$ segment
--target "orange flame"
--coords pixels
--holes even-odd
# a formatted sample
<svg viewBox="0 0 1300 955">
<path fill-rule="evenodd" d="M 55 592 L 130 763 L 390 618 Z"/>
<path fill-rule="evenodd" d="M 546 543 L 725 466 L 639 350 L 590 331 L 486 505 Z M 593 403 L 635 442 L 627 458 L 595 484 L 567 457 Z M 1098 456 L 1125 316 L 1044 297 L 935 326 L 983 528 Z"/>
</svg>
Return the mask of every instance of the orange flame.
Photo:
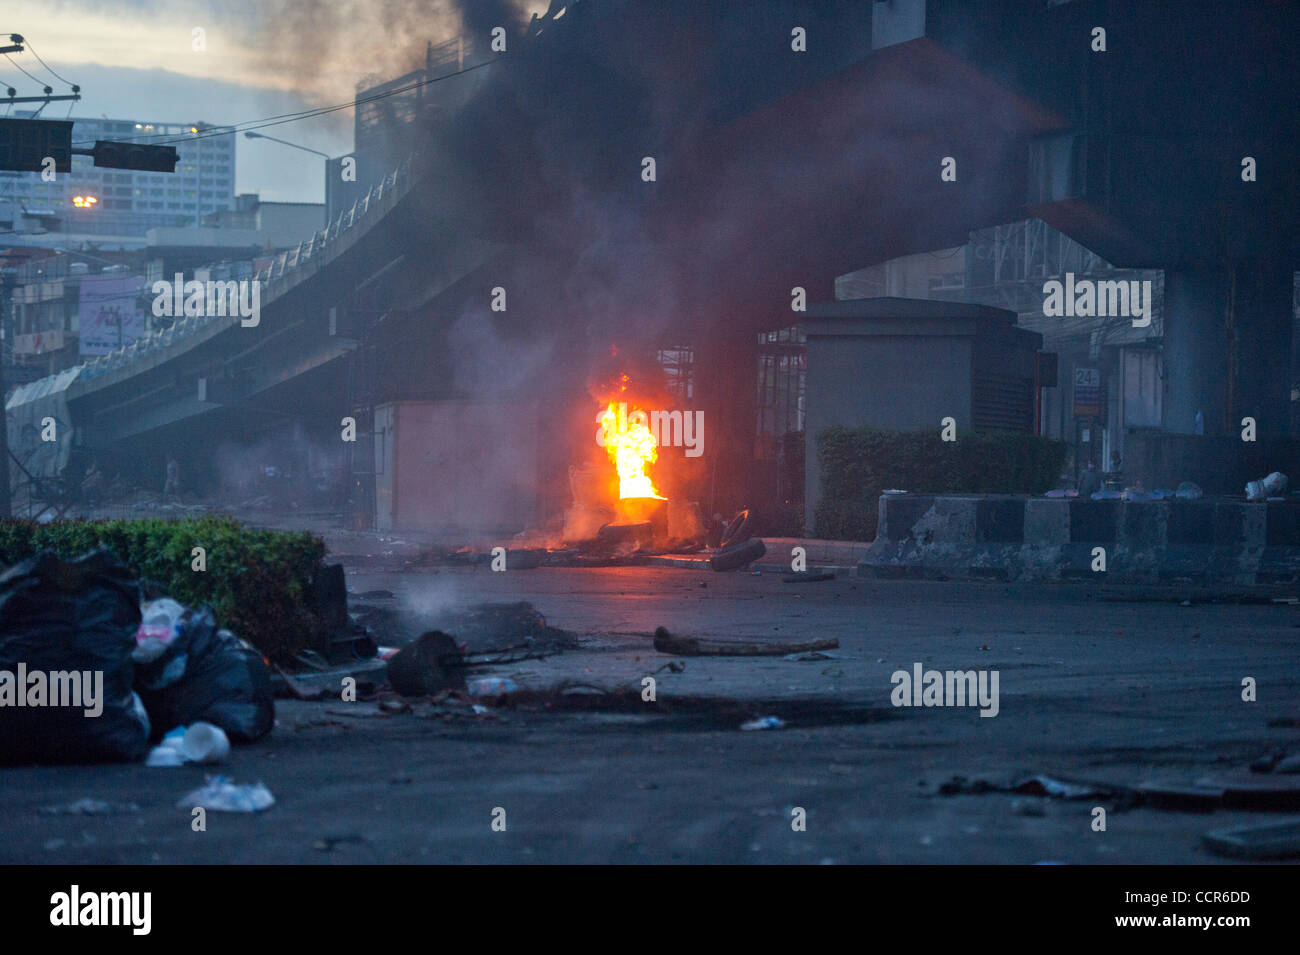
<svg viewBox="0 0 1300 955">
<path fill-rule="evenodd" d="M 657 460 L 657 446 L 653 434 L 644 422 L 628 420 L 621 429 L 616 403 L 612 402 L 601 418 L 606 449 L 619 475 L 619 499 L 636 498 L 653 498 L 663 500 L 644 469 Z"/>
</svg>

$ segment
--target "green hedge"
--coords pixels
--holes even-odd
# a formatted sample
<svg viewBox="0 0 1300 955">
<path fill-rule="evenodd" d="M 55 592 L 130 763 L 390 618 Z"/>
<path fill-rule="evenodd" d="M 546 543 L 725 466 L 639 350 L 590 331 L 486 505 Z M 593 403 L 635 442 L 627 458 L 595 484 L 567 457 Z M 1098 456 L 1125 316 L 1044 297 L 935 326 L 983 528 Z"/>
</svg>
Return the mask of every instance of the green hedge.
<svg viewBox="0 0 1300 955">
<path fill-rule="evenodd" d="M 307 589 L 324 562 L 325 546 L 321 539 L 308 533 L 250 529 L 231 518 L 210 517 L 177 521 L 157 520 L 62 521 L 42 524 L 23 520 L 0 520 L 0 562 L 9 566 L 48 548 L 69 559 L 101 546 L 108 547 L 135 575 L 159 583 L 168 596 L 188 606 L 211 604 L 219 623 L 244 638 L 274 661 L 286 661 L 311 644 L 322 623 L 306 606 Z M 206 548 L 206 571 L 191 570 L 193 547 Z"/>
<path fill-rule="evenodd" d="M 1057 485 L 1066 454 L 1065 444 L 1022 432 L 993 432 L 960 434 L 955 442 L 943 442 L 938 431 L 900 433 L 873 429 L 834 427 L 821 432 L 817 437 L 822 493 L 815 515 L 816 533 L 821 538 L 871 541 L 876 535 L 879 495 L 887 488 L 901 488 L 913 493 L 1016 493 L 1041 494 Z"/>
</svg>

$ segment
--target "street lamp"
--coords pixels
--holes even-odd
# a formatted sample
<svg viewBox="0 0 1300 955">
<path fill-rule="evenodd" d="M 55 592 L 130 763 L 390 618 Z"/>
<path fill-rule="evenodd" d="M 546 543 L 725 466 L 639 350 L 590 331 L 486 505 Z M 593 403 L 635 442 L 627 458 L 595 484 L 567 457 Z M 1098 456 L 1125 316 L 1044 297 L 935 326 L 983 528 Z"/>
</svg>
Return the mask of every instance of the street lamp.
<svg viewBox="0 0 1300 955">
<path fill-rule="evenodd" d="M 72 198 L 72 202 L 75 207 L 89 209 L 93 209 L 98 203 L 98 198 L 92 195 L 77 195 Z"/>
<path fill-rule="evenodd" d="M 330 158 L 328 154 L 323 152 L 306 147 L 274 137 L 250 131 L 246 131 L 244 134 L 247 139 L 265 139 L 321 156 L 327 159 Z"/>
</svg>

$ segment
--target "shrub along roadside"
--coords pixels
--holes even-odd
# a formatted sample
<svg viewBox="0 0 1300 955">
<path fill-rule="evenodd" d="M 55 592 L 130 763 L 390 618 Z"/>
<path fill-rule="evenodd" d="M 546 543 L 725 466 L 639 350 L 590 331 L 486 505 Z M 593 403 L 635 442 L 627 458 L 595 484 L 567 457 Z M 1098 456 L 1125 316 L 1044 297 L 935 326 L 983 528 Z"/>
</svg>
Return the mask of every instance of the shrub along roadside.
<svg viewBox="0 0 1300 955">
<path fill-rule="evenodd" d="M 816 534 L 821 538 L 871 541 L 876 537 L 879 495 L 887 488 L 901 488 L 913 493 L 948 494 L 973 493 L 998 494 L 1040 494 L 1056 486 L 1067 453 L 1064 443 L 1021 432 L 996 431 L 960 434 L 955 442 L 943 442 L 938 431 L 896 432 L 873 429 L 834 427 L 817 434 L 822 494 L 815 515 Z"/>
<path fill-rule="evenodd" d="M 321 539 L 309 533 L 250 529 L 232 518 L 209 517 L 176 521 L 154 520 L 62 521 L 43 524 L 22 520 L 0 520 L 0 562 L 8 566 L 50 548 L 64 558 L 72 558 L 101 546 L 108 547 L 135 575 L 158 583 L 169 597 L 189 606 L 211 605 L 219 624 L 247 640 L 273 661 L 286 662 L 311 644 L 322 623 L 307 607 L 308 588 L 322 567 L 326 547 Z M 204 547 L 206 570 L 193 570 L 194 547 Z"/>
</svg>

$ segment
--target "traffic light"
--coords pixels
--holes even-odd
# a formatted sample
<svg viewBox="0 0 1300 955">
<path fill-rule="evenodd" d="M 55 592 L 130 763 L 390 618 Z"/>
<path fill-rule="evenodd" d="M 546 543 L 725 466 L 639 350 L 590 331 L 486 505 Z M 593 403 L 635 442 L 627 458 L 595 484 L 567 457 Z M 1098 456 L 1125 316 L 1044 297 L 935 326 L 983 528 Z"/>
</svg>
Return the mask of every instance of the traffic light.
<svg viewBox="0 0 1300 955">
<path fill-rule="evenodd" d="M 71 147 L 72 121 L 60 121 L 2 118 L 0 122 L 0 170 L 43 172 L 48 168 L 45 164 L 46 158 L 54 158 L 54 172 L 71 173 Z"/>
<path fill-rule="evenodd" d="M 94 166 L 142 171 L 152 171 L 173 173 L 178 159 L 177 149 L 171 146 L 151 145 L 123 142 L 97 141 L 92 151 Z"/>
</svg>

